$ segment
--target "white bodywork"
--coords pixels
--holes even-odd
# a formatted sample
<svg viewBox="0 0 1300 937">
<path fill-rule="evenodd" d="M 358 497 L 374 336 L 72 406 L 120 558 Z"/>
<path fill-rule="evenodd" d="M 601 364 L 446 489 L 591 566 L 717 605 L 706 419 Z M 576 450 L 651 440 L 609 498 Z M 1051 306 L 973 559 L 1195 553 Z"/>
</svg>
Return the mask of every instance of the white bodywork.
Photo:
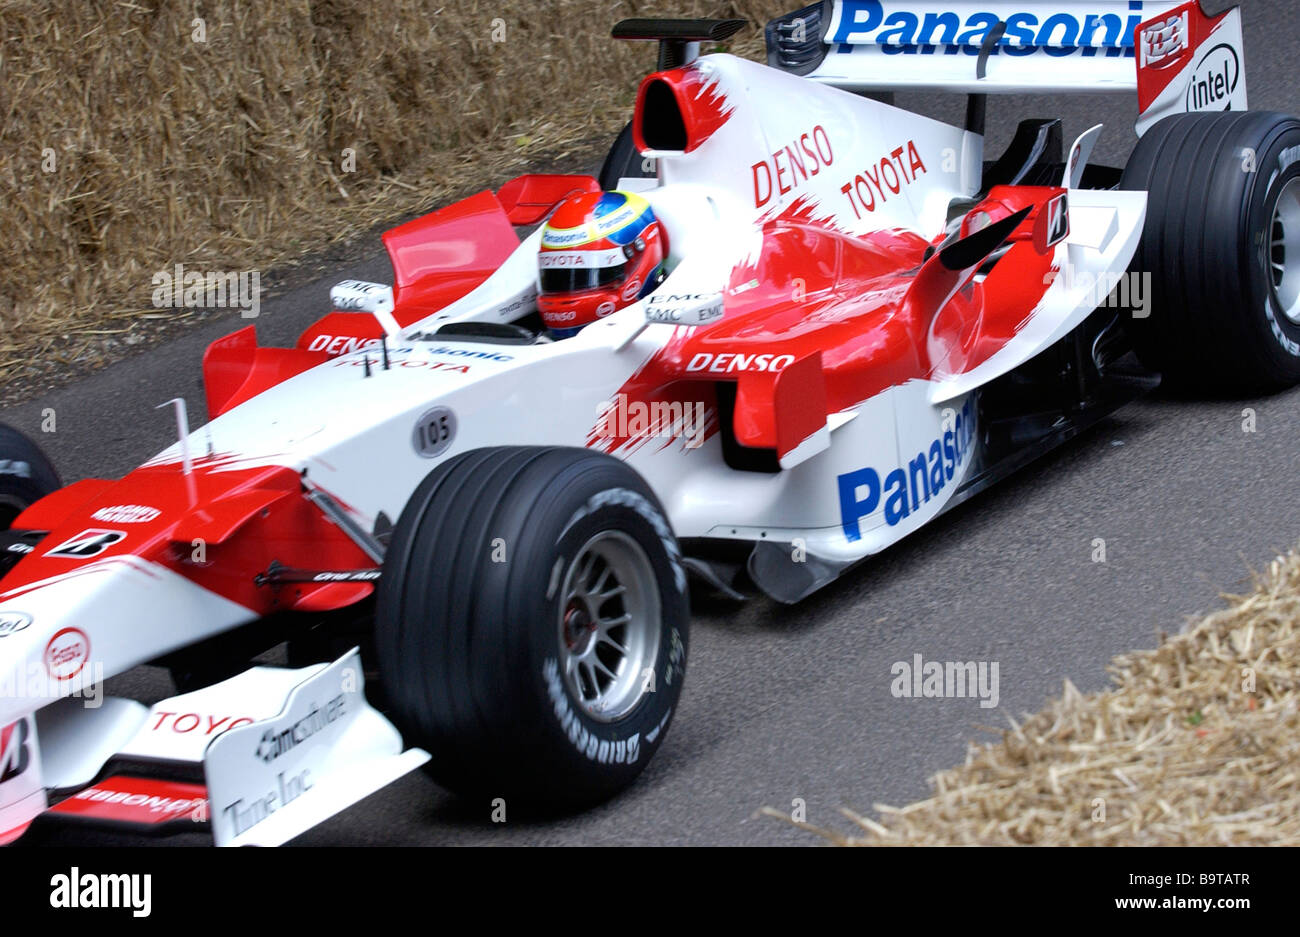
<svg viewBox="0 0 1300 937">
<path fill-rule="evenodd" d="M 425 763 L 430 755 L 419 749 L 403 750 L 400 733 L 366 701 L 360 656 L 355 649 L 334 662 L 296 670 L 258 666 L 228 680 L 145 707 L 138 702 L 99 695 L 64 699 L 27 718 L 24 742 L 30 762 L 0 806 L 0 829 L 13 830 L 46 810 L 46 789 L 64 791 L 89 786 L 112 759 L 202 769 L 208 793 L 183 814 L 196 823 L 210 823 L 216 846 L 281 845 Z M 93 786 L 78 797 L 128 806 L 149 800 L 145 794 L 105 794 Z M 153 809 L 173 811 L 174 802 Z M 47 752 L 41 759 L 37 739 Z"/>
</svg>

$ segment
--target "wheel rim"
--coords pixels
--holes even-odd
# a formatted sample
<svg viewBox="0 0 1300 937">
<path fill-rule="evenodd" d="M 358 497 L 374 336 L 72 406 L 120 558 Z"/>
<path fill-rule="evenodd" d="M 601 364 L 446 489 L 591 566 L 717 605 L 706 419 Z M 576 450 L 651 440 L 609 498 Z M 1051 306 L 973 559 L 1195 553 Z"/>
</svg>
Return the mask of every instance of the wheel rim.
<svg viewBox="0 0 1300 937">
<path fill-rule="evenodd" d="M 1285 317 L 1294 324 L 1300 325 L 1300 177 L 1294 177 L 1285 184 L 1280 194 L 1273 214 L 1270 232 L 1269 258 L 1274 295 Z"/>
<path fill-rule="evenodd" d="M 647 692 L 653 691 L 652 673 L 658 651 L 660 606 L 654 571 L 645 550 L 626 533 L 610 530 L 594 535 L 577 553 L 565 574 L 559 609 L 558 633 L 564 678 L 571 696 L 589 717 L 602 722 L 615 721 L 633 710 Z"/>
</svg>

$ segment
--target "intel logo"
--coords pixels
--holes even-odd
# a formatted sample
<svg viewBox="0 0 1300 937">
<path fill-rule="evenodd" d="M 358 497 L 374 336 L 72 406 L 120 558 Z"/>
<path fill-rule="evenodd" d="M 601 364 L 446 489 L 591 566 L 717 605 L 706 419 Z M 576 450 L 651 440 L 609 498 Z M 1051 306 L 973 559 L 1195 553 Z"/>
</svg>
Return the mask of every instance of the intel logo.
<svg viewBox="0 0 1300 937">
<path fill-rule="evenodd" d="M 1187 111 L 1229 110 L 1231 98 L 1238 86 L 1241 68 L 1237 51 L 1230 45 L 1225 43 L 1217 45 L 1208 51 L 1195 66 L 1186 91 L 1186 107 Z"/>
<path fill-rule="evenodd" d="M 2 612 L 0 616 L 0 638 L 25 630 L 32 622 L 32 617 L 26 613 L 18 612 Z"/>
</svg>

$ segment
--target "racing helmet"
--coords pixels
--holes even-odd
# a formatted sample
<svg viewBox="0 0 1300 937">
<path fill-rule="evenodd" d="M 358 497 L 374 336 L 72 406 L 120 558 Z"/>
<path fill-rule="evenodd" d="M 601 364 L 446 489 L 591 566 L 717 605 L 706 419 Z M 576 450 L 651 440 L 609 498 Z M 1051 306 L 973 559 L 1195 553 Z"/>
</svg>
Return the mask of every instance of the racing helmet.
<svg viewBox="0 0 1300 937">
<path fill-rule="evenodd" d="M 539 254 L 540 291 L 537 304 L 540 316 L 554 338 L 561 339 L 649 294 L 664 279 L 665 235 L 647 200 L 636 193 L 617 190 L 573 196 L 560 204 L 543 229 Z"/>
</svg>

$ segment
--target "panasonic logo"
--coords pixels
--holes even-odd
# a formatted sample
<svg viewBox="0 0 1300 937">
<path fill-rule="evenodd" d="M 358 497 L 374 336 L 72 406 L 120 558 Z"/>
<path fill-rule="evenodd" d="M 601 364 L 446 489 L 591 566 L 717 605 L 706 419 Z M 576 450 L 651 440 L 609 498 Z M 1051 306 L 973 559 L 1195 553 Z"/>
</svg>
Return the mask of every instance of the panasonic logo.
<svg viewBox="0 0 1300 937">
<path fill-rule="evenodd" d="M 513 356 L 493 352 L 467 348 L 453 348 L 444 346 L 428 350 L 430 354 L 457 357 L 462 357 L 488 361 L 503 362 L 514 361 Z"/>
<path fill-rule="evenodd" d="M 1106 56 L 1134 56 L 1134 31 L 1144 18 L 1141 3 L 1130 3 L 1127 21 L 1117 12 L 1090 13 L 1017 10 L 1017 4 L 989 4 L 987 9 L 918 13 L 908 9 L 889 8 L 879 0 L 841 0 L 828 34 L 831 44 L 875 44 L 887 53 L 933 54 L 941 47 L 943 54 L 957 54 L 958 50 L 977 56 L 980 45 L 998 22 L 1006 22 L 1006 32 L 998 47 L 1008 55 L 1030 55 L 1040 52 L 1057 58 L 1071 55 L 1096 56 L 1101 49 Z"/>
<path fill-rule="evenodd" d="M 585 243 L 593 239 L 585 229 L 581 229 L 562 232 L 549 229 L 543 233 L 543 247 L 564 246 Z"/>
<path fill-rule="evenodd" d="M 958 471 L 968 460 L 974 435 L 975 422 L 972 398 L 968 400 L 943 432 L 904 466 L 893 469 L 881 481 L 881 474 L 872 466 L 837 476 L 843 533 L 851 543 L 861 539 L 860 520 L 875 513 L 884 500 L 885 521 L 891 526 L 897 525 L 935 497 L 958 477 Z"/>
</svg>

